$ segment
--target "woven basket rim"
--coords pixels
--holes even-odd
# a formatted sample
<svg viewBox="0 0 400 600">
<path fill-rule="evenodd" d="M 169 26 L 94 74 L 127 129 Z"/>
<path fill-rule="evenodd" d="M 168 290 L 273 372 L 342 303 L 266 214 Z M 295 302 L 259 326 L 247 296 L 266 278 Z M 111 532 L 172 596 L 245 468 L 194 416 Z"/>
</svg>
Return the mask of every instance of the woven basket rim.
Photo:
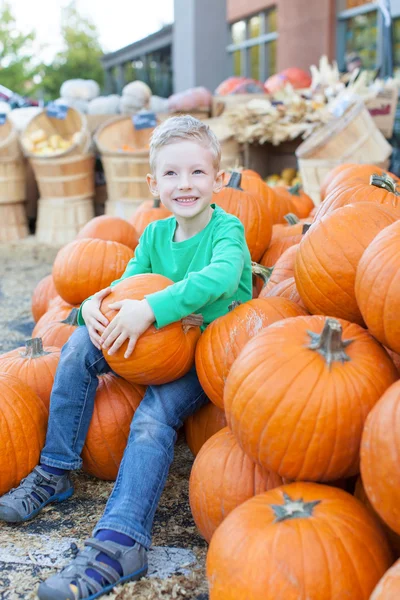
<svg viewBox="0 0 400 600">
<path fill-rule="evenodd" d="M 112 117 L 99 126 L 96 130 L 93 136 L 93 139 L 96 147 L 101 154 L 111 156 L 119 156 L 123 157 L 136 156 L 149 156 L 149 150 L 139 150 L 132 152 L 122 150 L 111 150 L 107 148 L 99 142 L 99 137 L 102 132 L 107 128 L 119 122 L 124 120 L 128 120 L 132 123 L 132 115 L 118 115 Z"/>
</svg>

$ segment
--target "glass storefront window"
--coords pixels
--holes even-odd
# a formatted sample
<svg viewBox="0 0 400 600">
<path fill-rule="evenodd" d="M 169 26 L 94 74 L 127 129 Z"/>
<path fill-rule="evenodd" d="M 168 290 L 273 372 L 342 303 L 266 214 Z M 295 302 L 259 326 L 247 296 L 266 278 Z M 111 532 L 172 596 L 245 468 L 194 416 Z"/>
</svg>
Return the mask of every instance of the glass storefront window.
<svg viewBox="0 0 400 600">
<path fill-rule="evenodd" d="M 362 67 L 371 70 L 376 68 L 377 64 L 377 40 L 378 32 L 377 11 L 373 11 L 368 13 L 355 16 L 346 20 L 345 47 L 345 54 L 355 53 L 359 55 L 362 61 Z"/>
<path fill-rule="evenodd" d="M 394 75 L 396 79 L 400 79 L 400 17 L 393 19 L 392 23 L 393 41 L 393 61 Z"/>
<path fill-rule="evenodd" d="M 273 8 L 268 11 L 267 16 L 267 26 L 266 30 L 268 33 L 277 31 L 277 12 L 276 8 Z"/>
<path fill-rule="evenodd" d="M 259 80 L 260 78 L 260 46 L 257 45 L 250 48 L 250 77 L 254 79 Z"/>
<path fill-rule="evenodd" d="M 277 41 L 275 40 L 270 42 L 267 46 L 267 56 L 268 72 L 269 76 L 275 74 L 277 71 Z"/>
<path fill-rule="evenodd" d="M 233 52 L 233 75 L 238 76 L 242 75 L 241 70 L 241 54 L 240 50 L 236 50 L 238 51 Z"/>
<path fill-rule="evenodd" d="M 232 41 L 234 44 L 238 44 L 246 40 L 246 25 L 245 21 L 240 21 L 233 24 L 231 29 L 232 37 Z"/>
<path fill-rule="evenodd" d="M 261 20 L 259 15 L 252 17 L 249 21 L 249 37 L 252 38 L 256 38 L 260 36 L 261 32 Z"/>
</svg>

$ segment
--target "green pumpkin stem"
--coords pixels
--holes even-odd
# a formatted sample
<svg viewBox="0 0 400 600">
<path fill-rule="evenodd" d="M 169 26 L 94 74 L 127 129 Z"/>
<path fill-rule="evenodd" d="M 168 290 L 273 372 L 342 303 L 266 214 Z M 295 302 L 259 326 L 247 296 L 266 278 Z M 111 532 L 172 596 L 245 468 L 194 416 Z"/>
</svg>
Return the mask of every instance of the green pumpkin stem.
<svg viewBox="0 0 400 600">
<path fill-rule="evenodd" d="M 396 181 L 386 173 L 382 173 L 382 175 L 373 174 L 370 178 L 370 184 L 375 186 L 386 190 L 395 194 L 395 195 L 399 195 L 396 188 Z"/>
<path fill-rule="evenodd" d="M 314 508 L 322 501 L 318 500 L 311 502 L 304 502 L 303 499 L 291 499 L 289 495 L 284 492 L 283 495 L 284 503 L 280 505 L 270 505 L 275 515 L 275 523 L 290 520 L 302 518 L 309 518 L 313 516 Z"/>
<path fill-rule="evenodd" d="M 66 319 L 62 320 L 61 323 L 62 323 L 74 326 L 78 326 L 78 319 L 79 309 L 75 308 L 73 308 Z"/>
<path fill-rule="evenodd" d="M 302 190 L 302 186 L 301 183 L 298 183 L 293 186 L 289 187 L 288 190 L 291 195 L 300 196 L 300 191 Z"/>
<path fill-rule="evenodd" d="M 302 229 L 302 235 L 303 235 L 308 232 L 308 231 L 310 228 L 312 224 L 313 223 L 304 223 Z"/>
<path fill-rule="evenodd" d="M 244 190 L 240 187 L 241 185 L 242 174 L 238 171 L 232 171 L 229 181 L 225 187 L 231 188 L 242 191 Z"/>
<path fill-rule="evenodd" d="M 338 361 L 343 363 L 352 359 L 346 354 L 345 349 L 354 340 L 348 340 L 344 341 L 342 338 L 342 327 L 339 321 L 333 318 L 326 318 L 324 326 L 321 334 L 308 331 L 307 332 L 311 339 L 308 348 L 317 352 L 324 358 L 329 369 L 333 363 Z"/>
<path fill-rule="evenodd" d="M 266 267 L 257 263 L 253 261 L 251 263 L 252 270 L 252 274 L 256 276 L 261 278 L 265 286 L 267 284 L 273 272 L 274 267 Z"/>
<path fill-rule="evenodd" d="M 284 216 L 285 221 L 290 225 L 295 225 L 299 223 L 300 221 L 298 217 L 293 213 L 289 213 Z"/>
<path fill-rule="evenodd" d="M 228 311 L 230 312 L 234 310 L 236 308 L 242 304 L 242 302 L 237 300 L 234 300 L 228 307 Z"/>
<path fill-rule="evenodd" d="M 42 339 L 38 337 L 39 338 L 31 338 L 25 341 L 25 346 L 24 350 L 20 352 L 20 356 L 26 358 L 35 358 L 46 355 L 51 354 L 43 349 Z"/>
<path fill-rule="evenodd" d="M 153 202 L 153 208 L 160 208 L 160 206 L 161 202 L 159 198 L 155 198 Z"/>
</svg>

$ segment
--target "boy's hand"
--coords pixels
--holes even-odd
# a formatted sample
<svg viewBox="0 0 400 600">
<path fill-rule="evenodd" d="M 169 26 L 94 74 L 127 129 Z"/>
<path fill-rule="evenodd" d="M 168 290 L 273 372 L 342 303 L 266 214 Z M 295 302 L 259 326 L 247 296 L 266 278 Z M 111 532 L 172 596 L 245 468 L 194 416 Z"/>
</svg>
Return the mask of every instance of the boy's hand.
<svg viewBox="0 0 400 600">
<path fill-rule="evenodd" d="M 108 319 L 100 312 L 100 306 L 103 299 L 111 293 L 111 287 L 107 287 L 93 295 L 93 297 L 85 302 L 82 308 L 82 313 L 81 313 L 87 327 L 90 339 L 97 349 L 101 350 L 101 339 L 99 334 L 102 334 L 109 323 Z"/>
<path fill-rule="evenodd" d="M 155 320 L 154 314 L 147 300 L 123 300 L 109 305 L 109 308 L 120 311 L 106 328 L 101 337 L 101 343 L 104 349 L 109 348 L 108 353 L 110 355 L 114 354 L 129 337 L 129 343 L 123 358 L 129 358 L 135 347 L 137 340 L 148 328 Z"/>
</svg>

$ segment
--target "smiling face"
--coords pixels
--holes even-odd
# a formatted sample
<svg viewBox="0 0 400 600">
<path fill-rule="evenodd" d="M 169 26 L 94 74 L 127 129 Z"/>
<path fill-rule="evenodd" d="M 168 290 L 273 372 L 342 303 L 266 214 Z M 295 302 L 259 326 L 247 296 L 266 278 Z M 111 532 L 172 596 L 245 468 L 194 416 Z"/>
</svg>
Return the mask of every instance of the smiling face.
<svg viewBox="0 0 400 600">
<path fill-rule="evenodd" d="M 203 219 L 207 210 L 209 213 L 213 193 L 219 191 L 223 184 L 223 171 L 216 173 L 213 162 L 213 156 L 211 150 L 195 141 L 184 140 L 168 144 L 160 148 L 157 152 L 156 166 L 155 173 L 147 178 L 152 195 L 160 197 L 161 201 L 175 216 L 177 220 L 190 221 Z"/>
</svg>

